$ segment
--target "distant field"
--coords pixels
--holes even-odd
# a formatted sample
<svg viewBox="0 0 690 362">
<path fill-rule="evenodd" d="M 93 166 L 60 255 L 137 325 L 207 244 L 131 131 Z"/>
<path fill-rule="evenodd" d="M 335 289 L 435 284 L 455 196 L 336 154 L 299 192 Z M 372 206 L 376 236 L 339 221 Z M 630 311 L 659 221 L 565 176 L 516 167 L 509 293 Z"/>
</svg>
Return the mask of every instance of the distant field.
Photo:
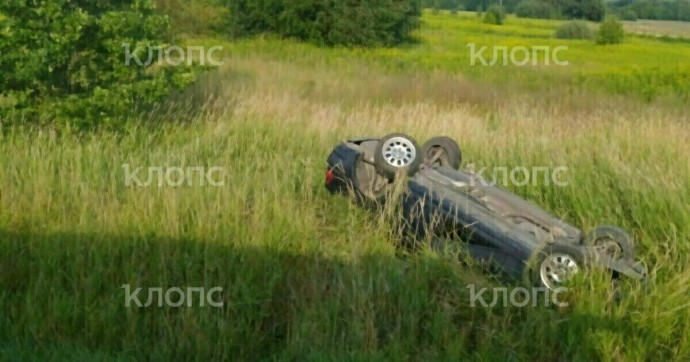
<svg viewBox="0 0 690 362">
<path fill-rule="evenodd" d="M 473 16 L 425 15 L 418 43 L 391 49 L 324 49 L 291 41 L 261 38 L 230 42 L 213 39 L 189 39 L 189 45 L 224 45 L 226 64 L 203 76 L 195 85 L 116 132 L 76 133 L 46 129 L 4 128 L 0 140 L 0 360 L 156 360 L 433 361 L 437 360 L 528 361 L 686 361 L 690 359 L 690 122 L 687 44 L 632 38 L 619 46 L 599 47 L 588 41 L 560 41 L 551 36 L 558 22 L 509 18 L 503 27 L 483 25 Z M 564 295 L 569 307 L 471 306 L 468 286 L 504 288 L 508 284 L 453 251 L 406 254 L 396 247 L 398 237 L 386 219 L 362 209 L 344 197 L 328 195 L 323 185 L 327 154 L 340 139 L 379 135 L 404 131 L 422 142 L 435 135 L 453 136 L 463 150 L 464 163 L 484 167 L 567 167 L 567 185 L 508 185 L 509 189 L 586 231 L 600 224 L 620 224 L 636 238 L 638 257 L 650 267 L 650 288 L 622 283 L 626 298 L 614 302 L 608 279 L 600 274 Z M 468 41 L 483 45 L 567 45 L 569 66 L 469 66 Z M 145 288 L 223 287 L 223 307 L 125 307 L 124 284 Z M 123 164 L 144 167 L 222 167 L 224 185 L 126 185 Z"/>
<path fill-rule="evenodd" d="M 636 21 L 623 21 L 626 32 L 659 36 L 666 36 L 690 38 L 690 22 L 667 21 L 651 20 L 640 20 Z"/>
<path fill-rule="evenodd" d="M 278 57 L 309 66 L 317 62 L 327 62 L 335 66 L 355 62 L 368 63 L 392 72 L 441 72 L 473 79 L 485 80 L 502 87 L 515 86 L 534 91 L 566 93 L 587 93 L 632 95 L 642 100 L 667 97 L 687 101 L 690 96 L 690 46 L 665 42 L 653 39 L 630 37 L 622 44 L 611 46 L 600 46 L 589 40 L 563 40 L 554 38 L 554 31 L 563 21 L 524 19 L 509 17 L 503 26 L 483 24 L 474 13 L 463 12 L 456 16 L 441 13 L 437 15 L 426 13 L 424 17 L 424 25 L 417 35 L 420 43 L 391 49 L 321 49 L 314 46 L 269 39 L 242 41 L 229 46 L 234 57 L 249 54 L 271 58 Z M 570 64 L 561 67 L 552 62 L 547 66 L 542 58 L 537 65 L 504 65 L 485 66 L 478 63 L 471 65 L 470 42 L 478 48 L 487 46 L 484 56 L 489 63 L 492 58 L 492 47 L 507 46 L 509 50 L 515 47 L 549 46 L 551 50 L 561 46 L 567 47 L 558 57 Z"/>
</svg>

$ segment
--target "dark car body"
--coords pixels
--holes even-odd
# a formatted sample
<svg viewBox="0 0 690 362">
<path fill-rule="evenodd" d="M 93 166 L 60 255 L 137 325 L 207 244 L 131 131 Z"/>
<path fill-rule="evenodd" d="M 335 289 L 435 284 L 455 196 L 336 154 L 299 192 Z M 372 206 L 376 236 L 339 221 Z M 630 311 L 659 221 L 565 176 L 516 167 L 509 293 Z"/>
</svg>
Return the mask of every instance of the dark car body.
<svg viewBox="0 0 690 362">
<path fill-rule="evenodd" d="M 403 217 L 411 232 L 421 237 L 425 235 L 455 235 L 455 239 L 467 246 L 468 253 L 475 259 L 489 261 L 500 266 L 503 271 L 516 279 L 525 275 L 527 265 L 545 245 L 562 243 L 581 248 L 584 253 L 595 256 L 595 262 L 619 274 L 638 279 L 646 279 L 646 271 L 640 264 L 627 260 L 615 260 L 604 255 L 598 255 L 588 246 L 582 244 L 583 234 L 581 230 L 551 215 L 537 206 L 498 186 L 489 183 L 474 173 L 441 166 L 421 165 L 417 171 L 406 179 L 406 191 L 400 199 Z M 335 147 L 328 158 L 327 189 L 333 193 L 353 193 L 358 199 L 370 204 L 384 201 L 386 190 L 392 183 L 378 174 L 373 164 L 373 154 L 376 150 L 377 138 L 362 138 L 343 142 Z"/>
</svg>

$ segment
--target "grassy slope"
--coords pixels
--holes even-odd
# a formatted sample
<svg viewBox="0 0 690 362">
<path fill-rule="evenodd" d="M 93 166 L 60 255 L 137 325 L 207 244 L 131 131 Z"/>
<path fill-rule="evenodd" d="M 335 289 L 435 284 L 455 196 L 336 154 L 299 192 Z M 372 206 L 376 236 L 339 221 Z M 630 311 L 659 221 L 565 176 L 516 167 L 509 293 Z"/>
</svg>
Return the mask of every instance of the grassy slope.
<svg viewBox="0 0 690 362">
<path fill-rule="evenodd" d="M 230 45 L 232 59 L 185 94 L 195 100 L 210 91 L 220 96 L 202 111 L 182 106 L 153 111 L 155 119 L 193 118 L 191 124 L 151 128 L 134 127 L 120 135 L 96 134 L 80 139 L 43 132 L 13 131 L 0 138 L 0 320 L 0 359 L 47 358 L 120 359 L 140 358 L 251 359 L 278 357 L 298 359 L 430 359 L 465 357 L 493 360 L 611 359 L 616 360 L 687 359 L 690 355 L 689 269 L 690 205 L 690 152 L 687 108 L 579 95 L 564 97 L 542 93 L 512 94 L 510 90 L 472 83 L 455 74 L 452 68 L 423 72 L 412 59 L 438 60 L 417 48 L 398 50 L 322 50 L 289 42 L 256 40 Z M 611 303 L 603 281 L 576 290 L 566 311 L 542 308 L 470 308 L 467 284 L 504 285 L 475 269 L 460 265 L 455 256 L 426 252 L 399 259 L 385 221 L 349 203 L 345 198 L 328 196 L 322 186 L 325 156 L 338 139 L 358 135 L 379 135 L 393 131 L 409 132 L 420 140 L 443 133 L 459 140 L 467 161 L 480 166 L 567 166 L 569 186 L 528 185 L 511 189 L 586 230 L 602 222 L 626 226 L 638 240 L 640 256 L 651 265 L 652 285 L 647 295 L 636 290 L 618 306 Z M 226 186 L 125 188 L 122 163 L 138 166 L 221 166 L 227 169 Z M 137 287 L 224 287 L 225 308 L 124 308 L 123 283 Z M 423 37 L 433 37 L 429 25 L 456 20 L 428 15 Z M 392 72 L 389 64 L 400 54 L 402 66 Z M 454 46 L 436 40 L 438 54 Z M 652 42 L 664 50 L 683 46 Z M 442 36 L 461 36 L 458 29 Z"/>
</svg>

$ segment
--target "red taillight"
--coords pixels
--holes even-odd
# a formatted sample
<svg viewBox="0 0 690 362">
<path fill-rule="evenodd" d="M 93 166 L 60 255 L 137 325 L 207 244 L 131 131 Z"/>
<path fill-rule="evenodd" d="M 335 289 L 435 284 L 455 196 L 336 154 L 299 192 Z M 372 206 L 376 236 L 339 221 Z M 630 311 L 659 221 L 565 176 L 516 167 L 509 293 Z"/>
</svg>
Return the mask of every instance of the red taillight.
<svg viewBox="0 0 690 362">
<path fill-rule="evenodd" d="M 332 171 L 333 170 L 327 170 L 325 178 L 325 185 L 329 185 L 333 180 L 334 179 L 334 175 Z"/>
</svg>

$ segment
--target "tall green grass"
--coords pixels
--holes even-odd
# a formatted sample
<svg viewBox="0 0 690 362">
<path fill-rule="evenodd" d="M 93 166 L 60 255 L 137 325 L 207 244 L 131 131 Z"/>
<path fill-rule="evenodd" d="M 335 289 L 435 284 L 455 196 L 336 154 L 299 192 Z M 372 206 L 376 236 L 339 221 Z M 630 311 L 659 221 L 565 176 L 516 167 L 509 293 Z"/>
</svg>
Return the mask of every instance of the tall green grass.
<svg viewBox="0 0 690 362">
<path fill-rule="evenodd" d="M 539 92 L 517 94 L 440 71 L 427 72 L 408 64 L 395 72 L 365 59 L 382 51 L 415 54 L 419 50 L 322 50 L 289 42 L 257 40 L 233 44 L 225 65 L 167 106 L 156 108 L 118 132 L 76 133 L 38 129 L 5 128 L 0 136 L 0 316 L 0 359 L 169 360 L 233 359 L 358 360 L 478 359 L 487 360 L 687 360 L 690 355 L 690 259 L 690 152 L 687 108 L 654 103 L 645 106 L 628 99 L 575 95 L 553 97 Z M 378 136 L 395 131 L 406 132 L 423 141 L 434 135 L 448 135 L 459 141 L 467 164 L 490 167 L 568 166 L 567 187 L 540 184 L 508 188 L 585 231 L 599 224 L 618 224 L 629 230 L 637 240 L 639 257 L 648 264 L 651 274 L 648 291 L 631 282 L 622 301 L 614 302 L 606 277 L 596 274 L 568 292 L 568 308 L 471 307 L 468 285 L 498 287 L 510 284 L 451 252 L 403 253 L 386 220 L 340 197 L 328 195 L 323 186 L 326 155 L 340 139 L 364 135 Z M 135 287 L 222 287 L 224 307 L 125 307 L 124 283 Z M 122 164 L 134 167 L 224 167 L 225 185 L 127 187 Z"/>
</svg>

